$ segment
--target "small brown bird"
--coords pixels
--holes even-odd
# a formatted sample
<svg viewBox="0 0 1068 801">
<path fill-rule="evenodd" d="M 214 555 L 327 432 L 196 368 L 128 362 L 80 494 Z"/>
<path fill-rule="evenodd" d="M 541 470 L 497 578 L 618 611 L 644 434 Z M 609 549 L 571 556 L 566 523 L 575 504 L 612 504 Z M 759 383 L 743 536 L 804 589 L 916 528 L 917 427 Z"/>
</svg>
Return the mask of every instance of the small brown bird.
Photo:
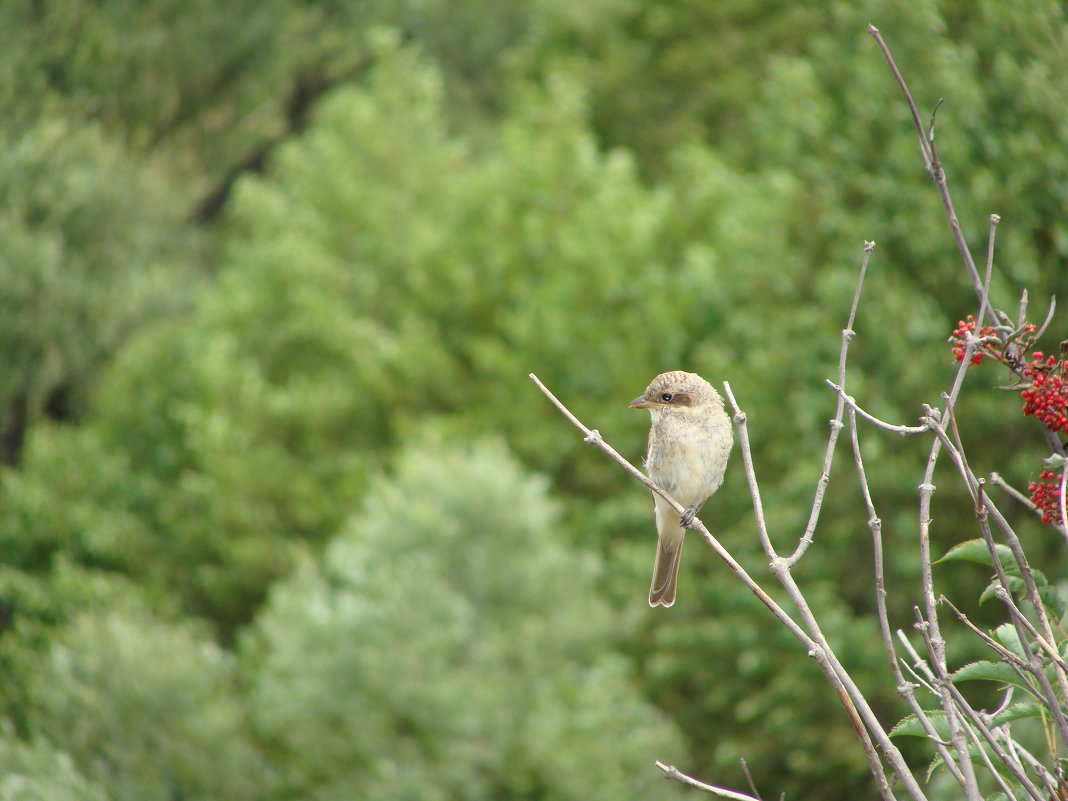
<svg viewBox="0 0 1068 801">
<path fill-rule="evenodd" d="M 672 371 L 658 375 L 649 385 L 643 395 L 632 401 L 629 407 L 650 409 L 651 423 L 645 466 L 649 477 L 688 510 L 682 517 L 662 498 L 654 492 L 654 506 L 658 543 L 649 595 L 649 605 L 671 607 L 675 602 L 677 580 L 685 529 L 707 498 L 721 486 L 733 439 L 730 419 L 724 409 L 723 399 L 709 383 L 694 372 Z"/>
</svg>

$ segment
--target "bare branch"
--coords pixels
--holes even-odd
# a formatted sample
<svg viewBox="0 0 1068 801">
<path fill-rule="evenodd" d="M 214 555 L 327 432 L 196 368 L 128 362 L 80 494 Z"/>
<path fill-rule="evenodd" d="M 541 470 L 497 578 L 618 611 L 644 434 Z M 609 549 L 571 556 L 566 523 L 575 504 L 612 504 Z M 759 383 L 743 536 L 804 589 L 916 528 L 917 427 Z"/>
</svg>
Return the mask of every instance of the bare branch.
<svg viewBox="0 0 1068 801">
<path fill-rule="evenodd" d="M 920 631 L 927 644 L 931 662 L 952 742 L 958 756 L 958 764 L 965 778 L 964 786 L 970 801 L 980 797 L 965 735 L 961 727 L 950 694 L 947 689 L 948 675 L 945 653 L 945 643 L 940 631 L 933 585 L 933 575 L 930 542 L 931 498 L 935 490 L 933 474 L 943 441 L 947 441 L 944 430 L 950 415 L 940 415 L 937 410 L 926 407 L 926 421 L 935 436 L 926 465 L 923 480 L 919 486 L 919 538 L 921 577 L 924 611 Z M 948 411 L 959 392 L 970 357 L 971 342 L 957 371 L 951 392 L 946 396 Z"/>
<path fill-rule="evenodd" d="M 1037 641 L 1049 652 L 1048 644 L 1056 641 L 1049 617 L 1039 595 L 1030 566 L 1018 537 L 1003 515 L 987 494 L 983 493 L 982 497 L 983 505 L 996 524 L 1012 554 L 1024 583 L 1028 599 L 1034 610 L 1041 636 Z M 1068 720 L 1060 703 L 1054 703 L 1051 711 L 1056 722 L 1063 742 L 1068 743 Z M 1059 669 L 1054 673 L 1060 692 L 1060 699 L 1068 698 L 1068 677 L 1064 669 Z M 1048 686 L 1048 681 L 1043 671 L 1039 670 L 1041 676 L 1036 676 L 1040 682 Z M 1011 595 L 1007 581 L 1003 581 L 1002 584 L 1011 602 Z M 1055 700 L 1053 692 L 1049 689 L 1048 694 Z M 1026 619 L 1021 613 L 1019 618 Z M 984 531 L 984 538 L 988 535 Z"/>
<path fill-rule="evenodd" d="M 1068 665 L 1057 651 L 1055 646 L 1043 636 L 1039 632 L 1013 600 L 1010 591 L 1001 586 L 994 594 L 1007 605 L 1010 614 L 1028 633 L 1034 642 L 1043 650 L 1054 665 L 1062 672 L 1068 671 Z"/>
<path fill-rule="evenodd" d="M 1056 306 L 1056 296 L 1051 296 L 1046 316 L 1042 324 L 1038 328 L 1035 333 L 1036 340 L 1042 337 L 1051 322 L 1053 318 Z"/>
<path fill-rule="evenodd" d="M 729 382 L 724 382 L 723 386 L 726 398 L 733 411 L 733 421 L 738 432 L 738 442 L 748 487 L 750 491 L 758 537 L 768 558 L 773 561 L 780 558 L 770 540 L 754 466 L 748 434 L 747 417 L 741 410 L 738 405 Z"/>
<path fill-rule="evenodd" d="M 989 477 L 992 484 L 1004 490 L 1015 500 L 1024 506 L 1037 517 L 1041 517 L 1043 512 L 1030 498 L 1011 485 L 997 472 L 992 472 Z M 1063 536 L 1068 537 L 1068 529 L 1062 524 L 1053 524 L 1052 522 L 1048 524 L 1060 532 Z"/>
<path fill-rule="evenodd" d="M 1029 302 L 1029 295 L 1026 288 L 1021 291 L 1020 301 L 1018 305 L 1018 310 L 1016 326 L 1017 329 L 1022 329 L 1027 321 L 1026 315 Z"/>
<path fill-rule="evenodd" d="M 841 663 L 824 635 L 803 594 L 792 577 L 788 560 L 778 556 L 771 556 L 769 568 L 785 589 L 796 607 L 805 628 L 817 646 L 809 652 L 835 688 L 866 753 L 881 794 L 888 800 L 893 798 L 879 757 L 872 740 L 877 741 L 892 769 L 912 797 L 918 801 L 925 797 L 899 751 L 890 739 L 862 693 Z M 739 407 L 729 384 L 724 382 L 725 393 L 734 413 L 746 476 L 754 506 L 754 511 L 761 539 L 770 555 L 774 554 L 767 531 L 747 433 L 746 416 Z"/>
<path fill-rule="evenodd" d="M 932 626 L 930 608 L 923 614 L 918 606 L 914 608 L 917 618 L 916 629 L 924 640 L 928 653 L 931 657 L 929 664 L 934 677 L 933 682 L 940 700 L 950 735 L 950 741 L 958 756 L 958 766 L 963 777 L 962 787 L 970 801 L 976 801 L 981 797 L 974 768 L 968 748 L 967 738 L 960 716 L 960 710 L 952 695 L 953 686 L 945 661 L 945 643 L 941 636 L 936 616 Z"/>
<path fill-rule="evenodd" d="M 828 379 L 824 379 L 826 383 L 840 396 L 849 407 L 863 418 L 880 428 L 902 436 L 918 434 L 922 433 L 928 429 L 927 425 L 915 426 L 894 425 L 881 420 L 872 415 L 859 406 L 853 397 L 846 394 L 843 388 Z"/>
<path fill-rule="evenodd" d="M 995 768 L 986 749 L 976 733 L 976 727 L 965 723 L 964 730 L 974 745 L 974 750 L 979 756 L 988 772 L 1010 801 L 1016 801 L 1016 796 L 1006 781 L 1002 777 L 1001 771 Z M 1000 750 L 995 752 L 1003 763 L 1009 759 L 1008 754 Z M 991 731 L 990 738 L 992 742 L 996 742 Z"/>
<path fill-rule="evenodd" d="M 898 629 L 896 633 L 906 652 L 912 660 L 912 664 L 905 663 L 910 669 L 914 677 L 923 684 L 925 688 L 934 695 L 937 694 L 933 686 L 935 679 L 934 675 L 926 661 L 921 657 L 902 630 Z M 914 612 L 920 617 L 918 607 L 914 607 Z M 917 671 L 923 672 L 922 678 Z"/>
<path fill-rule="evenodd" d="M 1023 769 L 1020 757 L 1041 777 L 1051 798 L 1055 798 L 1058 786 L 1058 780 L 1040 761 L 1025 748 L 1014 741 L 1006 727 L 999 727 L 1001 731 L 1001 738 L 1006 742 L 1006 747 L 1014 762 L 1021 770 Z"/>
<path fill-rule="evenodd" d="M 945 686 L 956 706 L 972 724 L 987 744 L 998 756 L 1000 762 L 1012 773 L 1014 777 L 1027 792 L 1033 801 L 1048 801 L 1024 772 L 1017 767 L 1013 760 L 1007 756 L 977 712 L 971 706 L 957 688 L 950 682 Z"/>
<path fill-rule="evenodd" d="M 815 529 L 821 512 L 823 500 L 829 483 L 831 467 L 838 437 L 842 428 L 842 420 L 844 408 L 844 398 L 839 395 L 834 416 L 830 422 L 830 429 L 821 472 L 811 507 L 809 519 L 795 550 L 787 560 L 790 568 L 799 561 L 813 541 Z M 838 386 L 845 386 L 847 356 L 850 343 L 855 336 L 853 328 L 869 261 L 875 246 L 874 241 L 865 241 L 863 256 L 846 326 L 841 333 L 841 342 L 838 365 Z"/>
<path fill-rule="evenodd" d="M 741 793 L 702 782 L 678 770 L 679 769 L 674 766 L 656 760 L 655 765 L 662 770 L 666 779 L 675 780 L 716 796 L 734 801 L 762 801 L 757 797 L 751 796 Z"/>
<path fill-rule="evenodd" d="M 863 498 L 868 514 L 868 523 L 873 542 L 873 549 L 876 609 L 881 634 L 891 670 L 894 676 L 898 694 L 905 699 L 939 752 L 944 762 L 958 783 L 964 786 L 966 779 L 953 760 L 948 750 L 941 744 L 933 726 L 915 696 L 912 686 L 903 676 L 893 644 L 886 603 L 886 593 L 883 561 L 882 524 L 874 506 L 864 467 L 856 422 L 856 411 L 850 408 L 849 425 L 855 465 Z"/>
<path fill-rule="evenodd" d="M 939 600 L 950 608 L 957 617 L 959 621 L 969 629 L 989 647 L 997 653 L 999 657 L 1020 670 L 1026 670 L 1029 666 L 1011 651 L 974 625 L 967 616 L 952 603 L 946 596 L 942 595 Z"/>
<path fill-rule="evenodd" d="M 749 770 L 745 759 L 744 757 L 739 760 L 741 768 L 746 778 L 754 797 L 760 801 L 763 801 L 756 787 L 752 776 Z"/>
<path fill-rule="evenodd" d="M 1005 604 L 1020 641 L 1027 645 L 1029 633 L 1034 632 L 1046 647 L 1047 652 L 1056 652 L 1048 643 L 1055 640 L 1027 559 L 1015 533 L 985 492 L 983 484 L 969 469 L 962 453 L 947 437 L 942 427 L 932 427 L 938 443 L 943 445 L 960 473 L 976 505 L 975 511 L 979 526 L 995 569 L 1000 587 L 996 595 Z M 1043 635 L 1039 635 L 1013 601 L 1007 575 L 998 555 L 987 516 L 993 515 L 1005 537 L 1024 582 L 1028 598 L 1043 629 Z M 1068 745 L 1068 720 L 1041 664 L 1033 654 L 1026 666 L 1038 684 L 1064 743 Z M 1068 697 L 1068 677 L 1062 669 L 1055 672 L 1062 697 Z"/>
<path fill-rule="evenodd" d="M 970 277 L 977 296 L 982 295 L 982 284 L 973 259 L 966 243 L 954 209 L 943 169 L 939 160 L 933 143 L 925 132 L 915 104 L 906 83 L 878 29 L 870 24 L 867 29 L 879 46 L 909 106 L 920 141 L 921 151 L 928 174 L 937 186 L 949 224 L 962 259 Z M 983 318 L 979 318 L 981 326 Z"/>
<path fill-rule="evenodd" d="M 1040 514 L 1040 512 L 1035 504 L 1028 497 L 1006 482 L 1004 478 L 997 472 L 992 472 L 989 477 L 992 484 L 1006 491 L 1012 497 L 1033 512 Z"/>
<path fill-rule="evenodd" d="M 933 180 L 934 158 L 928 134 L 925 130 L 914 101 L 903 77 L 897 67 L 887 46 L 883 40 L 879 31 L 875 26 L 869 24 L 868 30 L 880 47 L 891 71 L 904 95 L 910 110 L 919 140 L 921 152 L 926 167 Z"/>
<path fill-rule="evenodd" d="M 988 301 L 994 254 L 994 248 L 996 229 L 1001 217 L 996 214 L 990 214 L 989 225 L 986 262 L 982 288 L 980 295 L 980 308 L 975 320 L 981 321 L 985 319 L 988 309 Z"/>
</svg>

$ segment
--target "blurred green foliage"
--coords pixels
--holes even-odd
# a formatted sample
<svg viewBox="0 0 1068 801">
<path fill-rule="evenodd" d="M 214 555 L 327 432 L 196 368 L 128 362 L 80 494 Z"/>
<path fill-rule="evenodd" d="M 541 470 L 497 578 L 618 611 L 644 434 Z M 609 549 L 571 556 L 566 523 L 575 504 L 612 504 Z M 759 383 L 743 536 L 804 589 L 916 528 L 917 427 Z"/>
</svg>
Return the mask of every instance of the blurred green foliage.
<svg viewBox="0 0 1068 801">
<path fill-rule="evenodd" d="M 721 784 L 745 786 L 736 761 L 744 756 L 763 792 L 833 798 L 872 792 L 852 730 L 805 654 L 697 542 L 688 547 L 677 607 L 653 615 L 644 602 L 653 538 L 648 496 L 582 441 L 525 378 L 532 371 L 629 458 L 639 460 L 648 420 L 625 407 L 657 371 L 682 367 L 730 384 L 746 412 L 773 537 L 788 550 L 806 523 L 835 399 L 829 388 L 865 238 L 878 240 L 850 351 L 848 390 L 879 417 L 908 423 L 945 387 L 954 367 L 944 337 L 976 304 L 920 158 L 906 108 L 865 24 L 882 29 L 925 115 L 944 96 L 935 129 L 963 228 L 976 254 L 984 251 L 987 213 L 1000 213 L 995 300 L 1012 312 L 1024 287 L 1039 319 L 1048 294 L 1068 290 L 1068 85 L 1064 10 L 1056 5 L 884 0 L 858 3 L 442 2 L 47 3 L 18 0 L 0 6 L 0 179 L 0 486 L 0 663 L 3 667 L 0 798 L 669 797 L 650 761 L 657 757 Z M 873 627 L 869 537 L 843 439 L 814 545 L 796 571 L 829 635 L 887 723 L 902 716 Z M 893 625 L 910 627 L 914 594 L 916 493 L 926 446 L 865 430 L 863 446 L 884 531 Z M 958 410 L 972 466 L 1026 486 L 1046 448 L 1013 395 L 989 390 L 1008 378 L 987 365 L 974 369 Z M 702 516 L 754 574 L 766 575 L 738 458 Z M 936 549 L 974 536 L 970 502 L 947 468 L 936 477 Z M 1052 580 L 1064 579 L 1055 537 L 1017 507 L 1006 509 Z M 986 577 L 939 565 L 951 594 L 967 607 Z"/>
<path fill-rule="evenodd" d="M 290 793 L 299 798 L 482 798 L 519 797 L 568 798 L 675 797 L 653 771 L 631 771 L 632 764 L 650 764 L 661 750 L 681 751 L 680 735 L 633 687 L 632 668 L 613 649 L 613 638 L 627 634 L 594 589 L 601 562 L 569 541 L 560 528 L 559 509 L 547 497 L 547 481 L 528 477 L 499 440 L 453 444 L 432 431 L 399 452 L 394 470 L 372 482 L 363 505 L 326 551 L 320 566 L 304 562 L 294 576 L 273 588 L 269 603 L 248 636 L 246 654 L 254 680 L 249 696 L 258 730 L 279 753 L 274 762 L 292 766 Z"/>
<path fill-rule="evenodd" d="M 17 739 L 5 732 L 0 739 L 0 770 L 3 774 L 0 780 L 0 797 L 8 801 L 107 801 L 110 797 L 100 786 L 92 783 L 77 771 L 69 757 L 43 742 L 27 743 Z"/>
</svg>

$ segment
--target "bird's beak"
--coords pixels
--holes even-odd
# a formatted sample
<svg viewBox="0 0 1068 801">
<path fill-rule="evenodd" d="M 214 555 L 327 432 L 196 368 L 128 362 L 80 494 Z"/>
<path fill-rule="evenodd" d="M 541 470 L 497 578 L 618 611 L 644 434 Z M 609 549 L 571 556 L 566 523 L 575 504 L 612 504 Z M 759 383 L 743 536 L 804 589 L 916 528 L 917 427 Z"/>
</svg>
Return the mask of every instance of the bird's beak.
<svg viewBox="0 0 1068 801">
<path fill-rule="evenodd" d="M 644 396 L 640 396 L 629 403 L 629 408 L 644 409 L 652 408 L 656 406 L 661 405 L 654 402 L 648 401 Z"/>
</svg>

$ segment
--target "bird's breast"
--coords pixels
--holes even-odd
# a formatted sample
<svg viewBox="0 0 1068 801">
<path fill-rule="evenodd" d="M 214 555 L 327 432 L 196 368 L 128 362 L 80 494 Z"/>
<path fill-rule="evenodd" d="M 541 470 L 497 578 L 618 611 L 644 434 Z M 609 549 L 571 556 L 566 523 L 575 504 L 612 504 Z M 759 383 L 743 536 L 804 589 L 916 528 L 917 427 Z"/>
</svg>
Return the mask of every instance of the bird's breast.
<svg viewBox="0 0 1068 801">
<path fill-rule="evenodd" d="M 698 506 L 721 486 L 732 443 L 732 435 L 729 422 L 724 413 L 723 420 L 704 420 L 697 422 L 668 418 L 656 421 L 651 429 L 646 464 L 649 476 L 684 506 Z"/>
</svg>

